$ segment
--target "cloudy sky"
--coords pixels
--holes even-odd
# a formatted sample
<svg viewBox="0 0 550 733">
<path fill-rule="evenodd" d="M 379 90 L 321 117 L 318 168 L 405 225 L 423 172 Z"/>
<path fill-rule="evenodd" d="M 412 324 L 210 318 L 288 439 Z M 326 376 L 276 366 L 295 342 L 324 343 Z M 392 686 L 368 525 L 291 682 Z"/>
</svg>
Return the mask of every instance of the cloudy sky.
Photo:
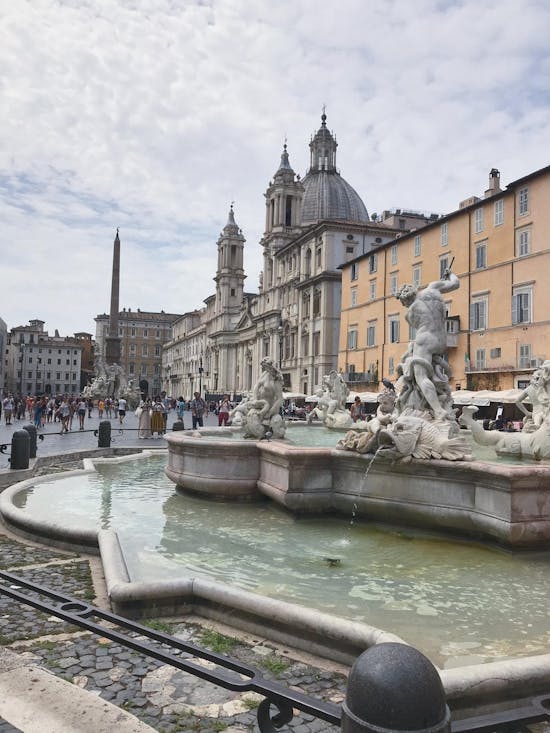
<svg viewBox="0 0 550 733">
<path fill-rule="evenodd" d="M 499 168 L 503 185 L 550 163 L 550 2 L 544 0 L 341 0 L 337 4 L 315 0 L 19 0 L 0 0 L 0 315 L 10 327 L 41 317 L 50 333 L 95 332 L 94 316 L 109 309 L 112 243 L 118 226 L 122 243 L 120 307 L 182 313 L 200 306 L 214 288 L 216 241 L 234 200 L 236 219 L 246 238 L 246 290 L 256 292 L 261 261 L 259 242 L 264 227 L 264 190 L 278 166 L 285 135 L 293 169 L 304 175 L 309 159 L 308 141 L 319 126 L 323 103 L 339 145 L 337 163 L 345 179 L 360 193 L 370 213 L 393 207 L 442 213 L 455 209 L 461 199 L 485 191 L 490 167 Z"/>
</svg>

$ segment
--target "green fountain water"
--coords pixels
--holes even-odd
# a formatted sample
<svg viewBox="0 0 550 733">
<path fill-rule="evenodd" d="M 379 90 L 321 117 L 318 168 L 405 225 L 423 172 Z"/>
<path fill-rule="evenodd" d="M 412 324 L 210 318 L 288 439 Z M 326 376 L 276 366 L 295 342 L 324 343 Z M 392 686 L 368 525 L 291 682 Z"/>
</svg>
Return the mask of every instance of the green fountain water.
<svg viewBox="0 0 550 733">
<path fill-rule="evenodd" d="M 85 528 L 115 528 L 118 532 L 132 580 L 150 581 L 192 575 L 217 579 L 259 593 L 308 606 L 392 631 L 424 651 L 440 666 L 453 666 L 545 652 L 550 641 L 550 617 L 547 606 L 550 583 L 550 554 L 511 554 L 495 548 L 406 531 L 385 530 L 363 523 L 329 517 L 298 519 L 268 502 L 248 503 L 211 501 L 175 493 L 174 486 L 164 475 L 165 456 L 157 456 L 150 459 L 100 466 L 98 474 L 56 479 L 19 493 L 15 503 L 32 517 Z"/>
</svg>

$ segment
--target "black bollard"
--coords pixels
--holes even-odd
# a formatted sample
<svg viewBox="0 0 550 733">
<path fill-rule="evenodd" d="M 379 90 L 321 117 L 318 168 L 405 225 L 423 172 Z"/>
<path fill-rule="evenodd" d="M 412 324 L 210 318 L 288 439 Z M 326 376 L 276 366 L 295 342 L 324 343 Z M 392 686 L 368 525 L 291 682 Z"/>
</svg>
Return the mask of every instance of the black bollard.
<svg viewBox="0 0 550 733">
<path fill-rule="evenodd" d="M 111 422 L 107 420 L 100 422 L 98 432 L 98 448 L 109 448 L 111 444 Z"/>
<path fill-rule="evenodd" d="M 29 469 L 30 444 L 30 437 L 28 431 L 21 429 L 14 432 L 12 436 L 11 448 L 10 465 L 10 469 Z"/>
<path fill-rule="evenodd" d="M 27 431 L 30 437 L 30 458 L 36 458 L 37 450 L 37 429 L 34 424 L 28 423 L 30 424 L 23 425 L 22 429 Z"/>
<path fill-rule="evenodd" d="M 185 429 L 184 423 L 182 419 L 178 419 L 176 420 L 175 420 L 172 426 L 172 430 L 175 431 L 181 431 Z"/>
<path fill-rule="evenodd" d="M 343 733 L 379 733 L 424 731 L 422 733 L 448 733 L 450 729 L 450 714 L 441 680 L 436 669 L 430 660 L 413 647 L 398 643 L 382 643 L 369 648 L 358 657 L 350 671 L 345 702 L 343 703 L 341 729 Z"/>
</svg>

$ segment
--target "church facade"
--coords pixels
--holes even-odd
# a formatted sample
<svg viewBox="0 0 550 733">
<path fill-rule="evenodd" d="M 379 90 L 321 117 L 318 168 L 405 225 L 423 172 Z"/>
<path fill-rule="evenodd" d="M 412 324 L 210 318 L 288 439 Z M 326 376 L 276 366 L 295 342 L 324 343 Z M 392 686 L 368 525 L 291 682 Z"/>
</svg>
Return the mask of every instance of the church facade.
<svg viewBox="0 0 550 733">
<path fill-rule="evenodd" d="M 244 251 L 245 239 L 231 207 L 227 222 L 217 242 L 216 291 L 205 299 L 205 308 L 184 315 L 173 324 L 173 338 L 163 348 L 163 387 L 169 395 L 189 395 L 196 390 L 212 394 L 240 394 L 250 390 L 259 376 L 261 358 L 270 357 L 282 370 L 286 392 L 311 394 L 320 386 L 323 376 L 337 367 L 341 303 L 341 266 L 395 238 L 406 222 L 407 229 L 426 224 L 429 219 L 412 213 L 395 224 L 394 217 L 373 222 L 359 195 L 340 174 L 336 165 L 337 141 L 328 129 L 324 113 L 320 127 L 310 142 L 310 167 L 303 179 L 292 169 L 285 143 L 279 166 L 265 192 L 265 231 L 260 243 L 263 255 L 263 268 L 257 293 L 245 293 Z M 370 378 L 374 386 L 378 378 L 373 370 Z"/>
</svg>

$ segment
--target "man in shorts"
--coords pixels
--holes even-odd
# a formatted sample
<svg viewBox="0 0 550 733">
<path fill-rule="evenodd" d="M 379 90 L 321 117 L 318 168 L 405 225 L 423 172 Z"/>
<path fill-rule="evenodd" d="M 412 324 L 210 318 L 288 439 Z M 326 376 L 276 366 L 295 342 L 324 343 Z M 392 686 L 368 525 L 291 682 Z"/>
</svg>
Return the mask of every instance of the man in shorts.
<svg viewBox="0 0 550 733">
<path fill-rule="evenodd" d="M 126 409 L 127 403 L 126 399 L 122 398 L 119 398 L 118 403 L 118 407 L 119 421 L 121 425 L 122 423 L 126 413 Z"/>
</svg>

